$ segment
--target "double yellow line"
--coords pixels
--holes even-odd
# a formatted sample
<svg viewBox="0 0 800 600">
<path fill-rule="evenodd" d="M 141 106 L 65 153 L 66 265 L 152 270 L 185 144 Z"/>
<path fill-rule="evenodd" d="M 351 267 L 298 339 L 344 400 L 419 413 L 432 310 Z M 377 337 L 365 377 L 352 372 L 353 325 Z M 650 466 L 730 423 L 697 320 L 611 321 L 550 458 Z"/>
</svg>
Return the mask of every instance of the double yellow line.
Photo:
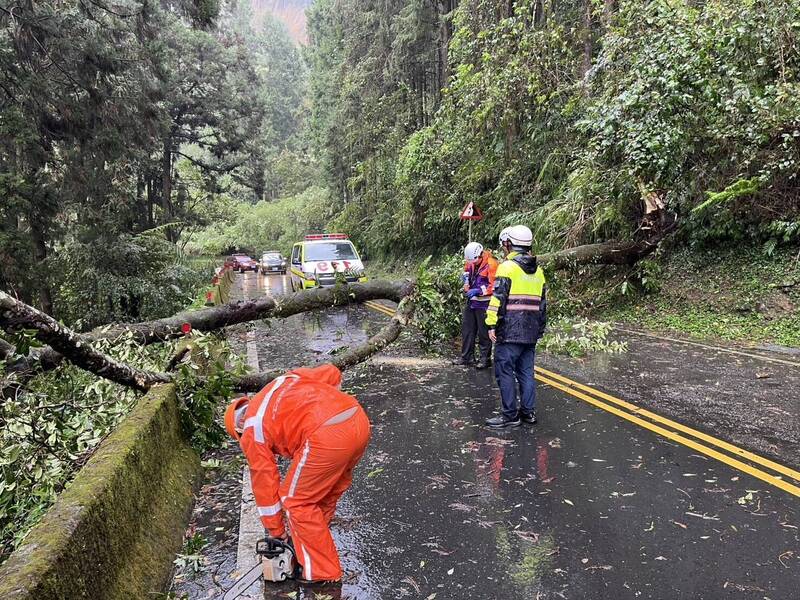
<svg viewBox="0 0 800 600">
<path fill-rule="evenodd" d="M 536 379 L 576 398 L 673 441 L 719 461 L 781 489 L 800 498 L 800 472 L 720 439 L 667 418 L 543 368 L 535 367 Z M 783 476 L 795 482 L 786 481 Z"/>
<path fill-rule="evenodd" d="M 800 498 L 800 472 L 705 433 L 672 420 L 549 370 L 535 366 L 535 378 L 539 381 L 574 397 L 668 439 L 714 459 Z M 368 301 L 363 303 L 369 308 L 391 317 L 395 314 L 391 308 L 374 301 Z"/>
<path fill-rule="evenodd" d="M 365 301 L 364 305 L 376 311 L 391 317 L 395 317 L 395 311 L 389 307 L 378 302 L 374 301 Z"/>
</svg>

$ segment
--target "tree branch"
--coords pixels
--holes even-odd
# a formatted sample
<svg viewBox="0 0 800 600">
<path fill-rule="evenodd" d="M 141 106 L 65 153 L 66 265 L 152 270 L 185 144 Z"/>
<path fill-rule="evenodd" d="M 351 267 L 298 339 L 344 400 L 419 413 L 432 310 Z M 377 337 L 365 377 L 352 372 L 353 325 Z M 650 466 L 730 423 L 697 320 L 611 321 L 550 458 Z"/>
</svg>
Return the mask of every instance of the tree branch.
<svg viewBox="0 0 800 600">
<path fill-rule="evenodd" d="M 0 328 L 12 332 L 34 328 L 38 340 L 51 345 L 48 349 L 40 351 L 24 362 L 29 374 L 34 373 L 33 357 L 39 360 L 38 366 L 56 366 L 65 358 L 80 368 L 120 384 L 142 390 L 174 379 L 171 374 L 144 371 L 119 362 L 92 347 L 91 343 L 103 339 L 113 339 L 132 332 L 135 340 L 144 345 L 183 336 L 182 326 L 187 322 L 198 331 L 209 331 L 240 323 L 271 317 L 285 317 L 315 309 L 385 298 L 401 302 L 402 308 L 389 324 L 364 344 L 336 357 L 333 362 L 342 369 L 360 362 L 395 340 L 413 308 L 405 298 L 413 292 L 415 285 L 412 281 L 396 281 L 377 280 L 332 288 L 317 288 L 275 298 L 269 297 L 227 304 L 222 306 L 184 313 L 165 319 L 144 323 L 107 328 L 82 336 L 63 326 L 46 314 L 15 299 L 4 292 L 0 292 Z M 244 389 L 260 389 L 259 381 L 271 381 L 275 374 L 260 374 L 244 377 Z M 4 341 L 0 346 L 0 357 L 15 355 L 13 346 Z"/>
<path fill-rule="evenodd" d="M 81 368 L 118 383 L 141 390 L 146 390 L 156 384 L 169 381 L 171 377 L 162 373 L 153 373 L 141 370 L 119 362 L 107 355 L 93 348 L 91 344 L 69 328 L 63 326 L 50 316 L 0 291 L 0 327 L 9 332 L 15 332 L 25 329 L 35 329 L 37 339 L 50 345 L 52 349 L 69 358 L 72 363 Z"/>
<path fill-rule="evenodd" d="M 407 297 L 401 301 L 395 314 L 390 322 L 364 343 L 349 349 L 329 361 L 341 370 L 345 370 L 368 359 L 372 355 L 380 351 L 396 340 L 403 328 L 410 320 L 414 310 L 414 303 Z M 256 392 L 283 373 L 279 371 L 270 371 L 243 376 L 235 384 L 236 391 L 243 392 Z"/>
</svg>

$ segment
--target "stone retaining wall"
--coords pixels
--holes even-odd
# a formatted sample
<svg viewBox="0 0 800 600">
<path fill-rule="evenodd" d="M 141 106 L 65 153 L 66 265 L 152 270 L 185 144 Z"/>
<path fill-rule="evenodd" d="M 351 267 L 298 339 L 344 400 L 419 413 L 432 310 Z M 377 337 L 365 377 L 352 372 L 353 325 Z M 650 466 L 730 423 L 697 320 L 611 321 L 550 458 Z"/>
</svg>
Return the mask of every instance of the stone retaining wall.
<svg viewBox="0 0 800 600">
<path fill-rule="evenodd" d="M 186 441 L 182 433 L 174 386 L 164 385 L 152 389 L 99 447 L 24 542 L 0 568 L 0 600 L 118 600 L 145 599 L 164 589 L 169 577 L 175 553 L 179 550 L 200 472 L 199 457 Z"/>
</svg>

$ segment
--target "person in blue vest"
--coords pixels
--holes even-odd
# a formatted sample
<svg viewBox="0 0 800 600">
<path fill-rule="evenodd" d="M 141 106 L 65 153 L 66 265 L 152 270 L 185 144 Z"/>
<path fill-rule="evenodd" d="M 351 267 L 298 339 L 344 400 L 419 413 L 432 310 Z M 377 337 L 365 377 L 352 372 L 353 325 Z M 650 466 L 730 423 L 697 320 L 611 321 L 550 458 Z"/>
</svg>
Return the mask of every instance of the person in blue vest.
<svg viewBox="0 0 800 600">
<path fill-rule="evenodd" d="M 522 422 L 536 424 L 534 366 L 536 342 L 544 335 L 546 324 L 545 276 L 531 252 L 532 232 L 527 226 L 518 225 L 505 229 L 500 235 L 500 242 L 507 257 L 497 269 L 494 291 L 486 315 L 486 323 L 489 329 L 489 337 L 495 344 L 495 375 L 500 390 L 502 409 L 500 414 L 485 421 L 490 428 L 501 429 L 519 426 Z"/>
<path fill-rule="evenodd" d="M 492 294 L 498 262 L 480 243 L 470 242 L 465 248 L 464 253 L 465 263 L 463 277 L 465 294 L 467 298 L 462 315 L 462 344 L 461 355 L 453 361 L 454 365 L 470 366 L 474 364 L 478 370 L 490 367 L 492 346 L 485 321 L 490 298 Z M 477 364 L 474 360 L 476 338 L 480 349 L 480 354 Z"/>
</svg>

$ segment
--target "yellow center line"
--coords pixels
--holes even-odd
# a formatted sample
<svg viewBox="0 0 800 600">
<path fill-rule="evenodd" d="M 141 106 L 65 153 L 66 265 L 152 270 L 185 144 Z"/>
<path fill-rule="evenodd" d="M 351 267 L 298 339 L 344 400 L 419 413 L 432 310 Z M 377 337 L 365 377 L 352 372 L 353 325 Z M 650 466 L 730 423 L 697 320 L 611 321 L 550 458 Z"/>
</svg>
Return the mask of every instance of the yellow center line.
<svg viewBox="0 0 800 600">
<path fill-rule="evenodd" d="M 547 376 L 569 386 L 580 390 L 624 408 L 639 416 L 645 417 L 651 420 L 704 441 L 762 466 L 766 467 L 800 482 L 800 472 L 776 462 L 753 453 L 715 437 L 679 423 L 640 407 L 568 378 L 564 376 L 540 367 L 535 367 L 536 372 Z"/>
<path fill-rule="evenodd" d="M 732 467 L 783 490 L 795 496 L 800 498 L 800 487 L 792 484 L 752 466 L 699 443 L 693 440 L 642 419 L 564 385 L 554 380 L 541 375 L 536 375 L 536 379 L 566 393 L 662 436 L 722 462 Z"/>
<path fill-rule="evenodd" d="M 372 301 L 365 301 L 364 304 L 368 307 L 372 309 L 392 317 L 395 315 L 395 311 L 379 303 Z"/>
<path fill-rule="evenodd" d="M 546 369 L 535 367 L 537 380 L 650 431 L 676 442 L 781 489 L 800 498 L 800 487 L 703 444 L 678 432 L 684 433 L 796 480 L 800 482 L 800 472 L 702 432 L 668 419 L 662 416 Z M 365 305 L 384 314 L 394 316 L 393 312 L 384 305 L 368 300 Z M 675 430 L 667 429 L 640 417 L 644 417 Z M 606 399 L 611 405 L 597 398 Z M 621 410 L 611 404 L 626 409 Z"/>
</svg>

